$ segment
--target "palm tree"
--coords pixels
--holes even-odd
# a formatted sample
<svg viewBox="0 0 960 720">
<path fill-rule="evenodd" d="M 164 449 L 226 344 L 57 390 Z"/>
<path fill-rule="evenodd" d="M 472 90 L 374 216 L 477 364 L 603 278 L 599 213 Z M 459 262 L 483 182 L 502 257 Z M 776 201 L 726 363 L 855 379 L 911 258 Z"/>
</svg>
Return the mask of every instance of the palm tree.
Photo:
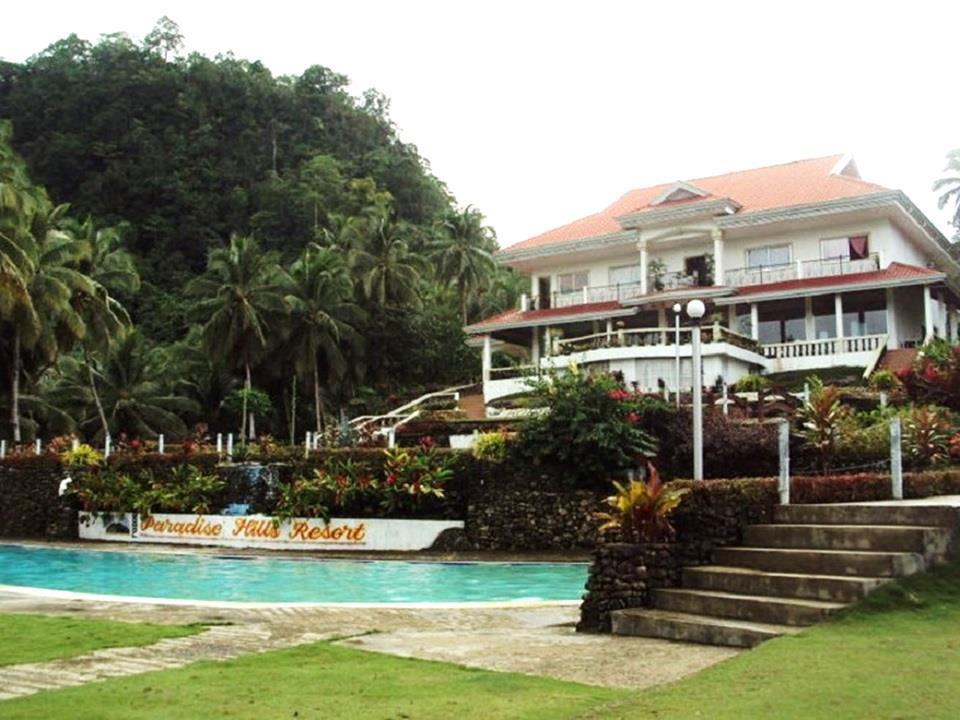
<svg viewBox="0 0 960 720">
<path fill-rule="evenodd" d="M 352 302 L 353 288 L 348 269 L 336 251 L 309 244 L 299 259 L 292 265 L 286 279 L 287 293 L 285 299 L 291 311 L 288 329 L 290 346 L 294 356 L 297 372 L 312 378 L 316 427 L 317 433 L 324 430 L 320 377 L 321 366 L 329 382 L 343 376 L 349 364 L 343 350 L 359 351 L 360 337 L 354 326 L 362 318 L 362 310 Z"/>
<path fill-rule="evenodd" d="M 255 438 L 254 417 L 247 418 L 247 396 L 252 388 L 251 367 L 264 353 L 269 342 L 271 320 L 282 317 L 285 307 L 279 283 L 279 267 L 276 253 L 261 251 L 254 237 L 233 235 L 228 246 L 210 252 L 206 273 L 189 284 L 188 292 L 202 298 L 197 309 L 199 316 L 206 319 L 203 330 L 205 344 L 213 359 L 234 363 L 243 369 L 245 393 L 243 399 L 241 437 Z"/>
<path fill-rule="evenodd" d="M 120 292 L 134 293 L 140 289 L 140 279 L 132 256 L 120 246 L 120 228 L 114 227 L 97 228 L 89 216 L 85 221 L 67 220 L 64 227 L 74 238 L 85 243 L 89 249 L 88 256 L 81 264 L 81 269 L 90 277 L 93 293 L 75 293 L 72 304 L 83 319 L 87 331 L 81 344 L 90 390 L 99 415 L 103 434 L 109 434 L 108 421 L 98 393 L 91 352 L 107 350 L 111 339 L 131 324 L 124 306 L 111 293 Z"/>
<path fill-rule="evenodd" d="M 382 306 L 391 302 L 402 303 L 419 306 L 417 287 L 420 278 L 415 258 L 410 252 L 406 237 L 410 230 L 405 224 L 382 218 L 371 223 L 371 229 L 351 258 L 352 267 L 358 278 L 363 292 L 367 299 Z"/>
<path fill-rule="evenodd" d="M 495 235 L 491 228 L 483 225 L 483 215 L 471 206 L 467 206 L 464 210 L 450 213 L 439 225 L 440 237 L 431 244 L 431 257 L 436 264 L 438 278 L 457 287 L 460 313 L 463 324 L 467 323 L 467 305 L 470 294 L 487 284 L 495 269 L 495 263 L 492 254 L 496 247 Z"/>
<path fill-rule="evenodd" d="M 61 351 L 68 350 L 86 334 L 86 325 L 71 301 L 78 294 L 96 295 L 95 282 L 75 268 L 88 254 L 87 246 L 59 229 L 68 206 L 52 207 L 42 194 L 31 216 L 17 226 L 11 223 L 1 232 L 7 282 L 16 291 L 2 303 L 0 318 L 10 323 L 11 392 L 10 417 L 14 442 L 21 442 L 19 395 L 24 353 L 29 351 L 34 364 L 41 368 L 53 365 Z"/>
<path fill-rule="evenodd" d="M 944 169 L 945 173 L 949 172 L 951 174 L 936 181 L 933 187 L 934 191 L 943 191 L 938 200 L 938 207 L 942 209 L 951 203 L 955 205 L 952 223 L 960 230 L 960 147 L 947 153 L 947 163 Z"/>
<path fill-rule="evenodd" d="M 85 367 L 73 357 L 64 358 L 61 364 L 63 379 L 53 391 L 59 405 L 76 407 L 81 428 L 87 428 L 90 435 L 101 441 L 108 432 L 112 437 L 124 432 L 133 437 L 155 437 L 159 434 L 184 435 L 188 430 L 180 414 L 198 411 L 198 405 L 191 399 L 171 392 L 162 381 L 164 355 L 153 352 L 139 332 L 131 330 L 121 334 L 97 367 L 97 376 L 100 382 L 100 400 L 95 410 L 91 411 L 94 402 Z M 106 413 L 107 426 L 101 426 L 101 413 Z"/>
</svg>

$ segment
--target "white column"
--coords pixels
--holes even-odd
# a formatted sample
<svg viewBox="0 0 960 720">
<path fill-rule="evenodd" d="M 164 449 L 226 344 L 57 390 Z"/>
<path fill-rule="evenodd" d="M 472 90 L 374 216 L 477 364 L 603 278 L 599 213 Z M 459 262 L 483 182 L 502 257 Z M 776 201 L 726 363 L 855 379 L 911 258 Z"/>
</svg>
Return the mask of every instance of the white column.
<svg viewBox="0 0 960 720">
<path fill-rule="evenodd" d="M 806 340 L 816 340 L 816 333 L 815 320 L 813 312 L 813 299 L 810 295 L 804 298 L 805 308 L 805 330 Z"/>
<path fill-rule="evenodd" d="M 657 326 L 664 329 L 660 334 L 660 345 L 667 345 L 667 332 L 665 328 L 668 328 L 667 321 L 666 308 L 660 307 L 657 311 Z"/>
<path fill-rule="evenodd" d="M 937 324 L 940 336 L 947 338 L 947 303 L 943 292 L 942 290 L 938 292 L 937 301 L 938 316 Z"/>
<path fill-rule="evenodd" d="M 712 230 L 714 265 L 714 280 L 713 285 L 720 286 L 724 284 L 724 268 L 723 257 L 724 247 L 723 234 L 721 230 L 717 228 Z"/>
<path fill-rule="evenodd" d="M 844 336 L 843 313 L 843 309 L 842 294 L 838 293 L 835 296 L 835 323 L 836 337 L 841 340 Z"/>
<path fill-rule="evenodd" d="M 492 344 L 490 335 L 485 335 L 483 339 L 482 364 L 482 373 L 483 381 L 485 384 L 489 382 L 491 378 L 492 358 Z"/>
<path fill-rule="evenodd" d="M 899 341 L 897 325 L 897 320 L 894 302 L 894 288 L 887 288 L 885 292 L 886 314 L 886 319 L 888 339 L 887 349 L 896 349 L 899 345 Z"/>
<path fill-rule="evenodd" d="M 931 297 L 931 294 L 929 285 L 923 285 L 923 292 L 924 323 L 925 333 L 924 342 L 930 340 L 933 336 L 933 327 L 935 322 L 933 317 Z"/>
<path fill-rule="evenodd" d="M 609 343 L 613 333 L 613 322 L 611 318 L 606 319 L 606 330 L 607 342 Z"/>
<path fill-rule="evenodd" d="M 533 365 L 538 366 L 540 358 L 540 345 L 539 328 L 533 326 L 532 330 L 531 349 L 531 360 Z"/>
<path fill-rule="evenodd" d="M 729 329 L 734 332 L 739 332 L 736 326 L 736 305 L 728 305 L 728 316 L 727 320 Z"/>
<path fill-rule="evenodd" d="M 522 293 L 520 299 L 520 309 L 523 313 L 530 309 L 529 297 L 526 293 Z"/>
<path fill-rule="evenodd" d="M 759 322 L 758 303 L 750 303 L 751 323 L 751 337 L 755 340 L 759 340 Z"/>
<path fill-rule="evenodd" d="M 640 287 L 641 295 L 646 295 L 648 292 L 648 251 L 646 241 L 640 241 L 638 244 L 640 251 Z"/>
<path fill-rule="evenodd" d="M 541 350 L 541 354 L 545 357 L 550 357 L 552 353 L 551 339 L 550 326 L 543 327 L 543 344 Z"/>
</svg>

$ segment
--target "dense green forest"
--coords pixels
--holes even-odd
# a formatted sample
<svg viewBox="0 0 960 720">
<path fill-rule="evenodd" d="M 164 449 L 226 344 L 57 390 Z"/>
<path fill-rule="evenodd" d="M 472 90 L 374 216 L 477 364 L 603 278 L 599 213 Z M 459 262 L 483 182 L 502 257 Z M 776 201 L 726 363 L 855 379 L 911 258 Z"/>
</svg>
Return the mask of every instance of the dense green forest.
<svg viewBox="0 0 960 720">
<path fill-rule="evenodd" d="M 188 433 L 197 422 L 212 429 L 266 432 L 285 438 L 294 429 L 328 426 L 341 415 L 377 410 L 426 388 L 474 381 L 479 374 L 479 358 L 464 342 L 463 322 L 514 305 L 525 281 L 492 261 L 497 239 L 476 208 L 460 206 L 412 144 L 403 142 L 389 116 L 389 100 L 373 90 L 354 97 L 345 76 L 316 65 L 296 77 L 274 76 L 261 63 L 225 56 L 184 55 L 178 27 L 165 17 L 142 42 L 111 34 L 94 44 L 71 35 L 21 64 L 0 63 L 0 404 L 0 437 L 25 439 L 74 432 L 86 438 Z"/>
</svg>

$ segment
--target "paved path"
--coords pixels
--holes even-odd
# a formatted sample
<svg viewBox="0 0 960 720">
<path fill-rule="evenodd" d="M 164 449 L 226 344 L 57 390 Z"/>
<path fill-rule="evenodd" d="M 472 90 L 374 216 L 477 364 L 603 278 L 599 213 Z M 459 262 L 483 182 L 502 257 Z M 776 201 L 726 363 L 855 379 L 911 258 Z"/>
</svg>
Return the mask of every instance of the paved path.
<svg viewBox="0 0 960 720">
<path fill-rule="evenodd" d="M 164 640 L 147 647 L 100 650 L 77 658 L 0 668 L 0 699 L 123 676 L 182 666 L 200 660 L 225 660 L 246 654 L 341 637 L 343 645 L 401 656 L 447 661 L 478 668 L 517 672 L 610 687 L 641 688 L 672 681 L 737 654 L 736 650 L 648 639 L 576 634 L 572 627 L 578 613 L 576 607 L 421 609 L 361 608 L 281 608 L 257 609 L 215 608 L 72 600 L 47 600 L 0 593 L 0 612 L 35 612 L 156 623 L 223 623 L 191 637 Z"/>
</svg>

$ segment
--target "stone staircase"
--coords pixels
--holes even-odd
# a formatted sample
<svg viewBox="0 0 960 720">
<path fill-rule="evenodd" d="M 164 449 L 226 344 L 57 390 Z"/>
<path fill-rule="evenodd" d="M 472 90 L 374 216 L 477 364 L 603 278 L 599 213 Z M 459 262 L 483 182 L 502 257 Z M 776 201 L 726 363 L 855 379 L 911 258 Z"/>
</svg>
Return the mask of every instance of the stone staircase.
<svg viewBox="0 0 960 720">
<path fill-rule="evenodd" d="M 682 587 L 651 590 L 653 608 L 632 608 L 612 612 L 612 633 L 749 648 L 771 638 L 799 631 L 856 602 L 885 582 L 917 572 L 945 559 L 960 521 L 957 508 L 948 506 L 888 505 L 801 505 L 776 507 L 773 524 L 746 526 L 742 546 L 721 548 L 714 551 L 713 564 L 682 569 Z"/>
</svg>

